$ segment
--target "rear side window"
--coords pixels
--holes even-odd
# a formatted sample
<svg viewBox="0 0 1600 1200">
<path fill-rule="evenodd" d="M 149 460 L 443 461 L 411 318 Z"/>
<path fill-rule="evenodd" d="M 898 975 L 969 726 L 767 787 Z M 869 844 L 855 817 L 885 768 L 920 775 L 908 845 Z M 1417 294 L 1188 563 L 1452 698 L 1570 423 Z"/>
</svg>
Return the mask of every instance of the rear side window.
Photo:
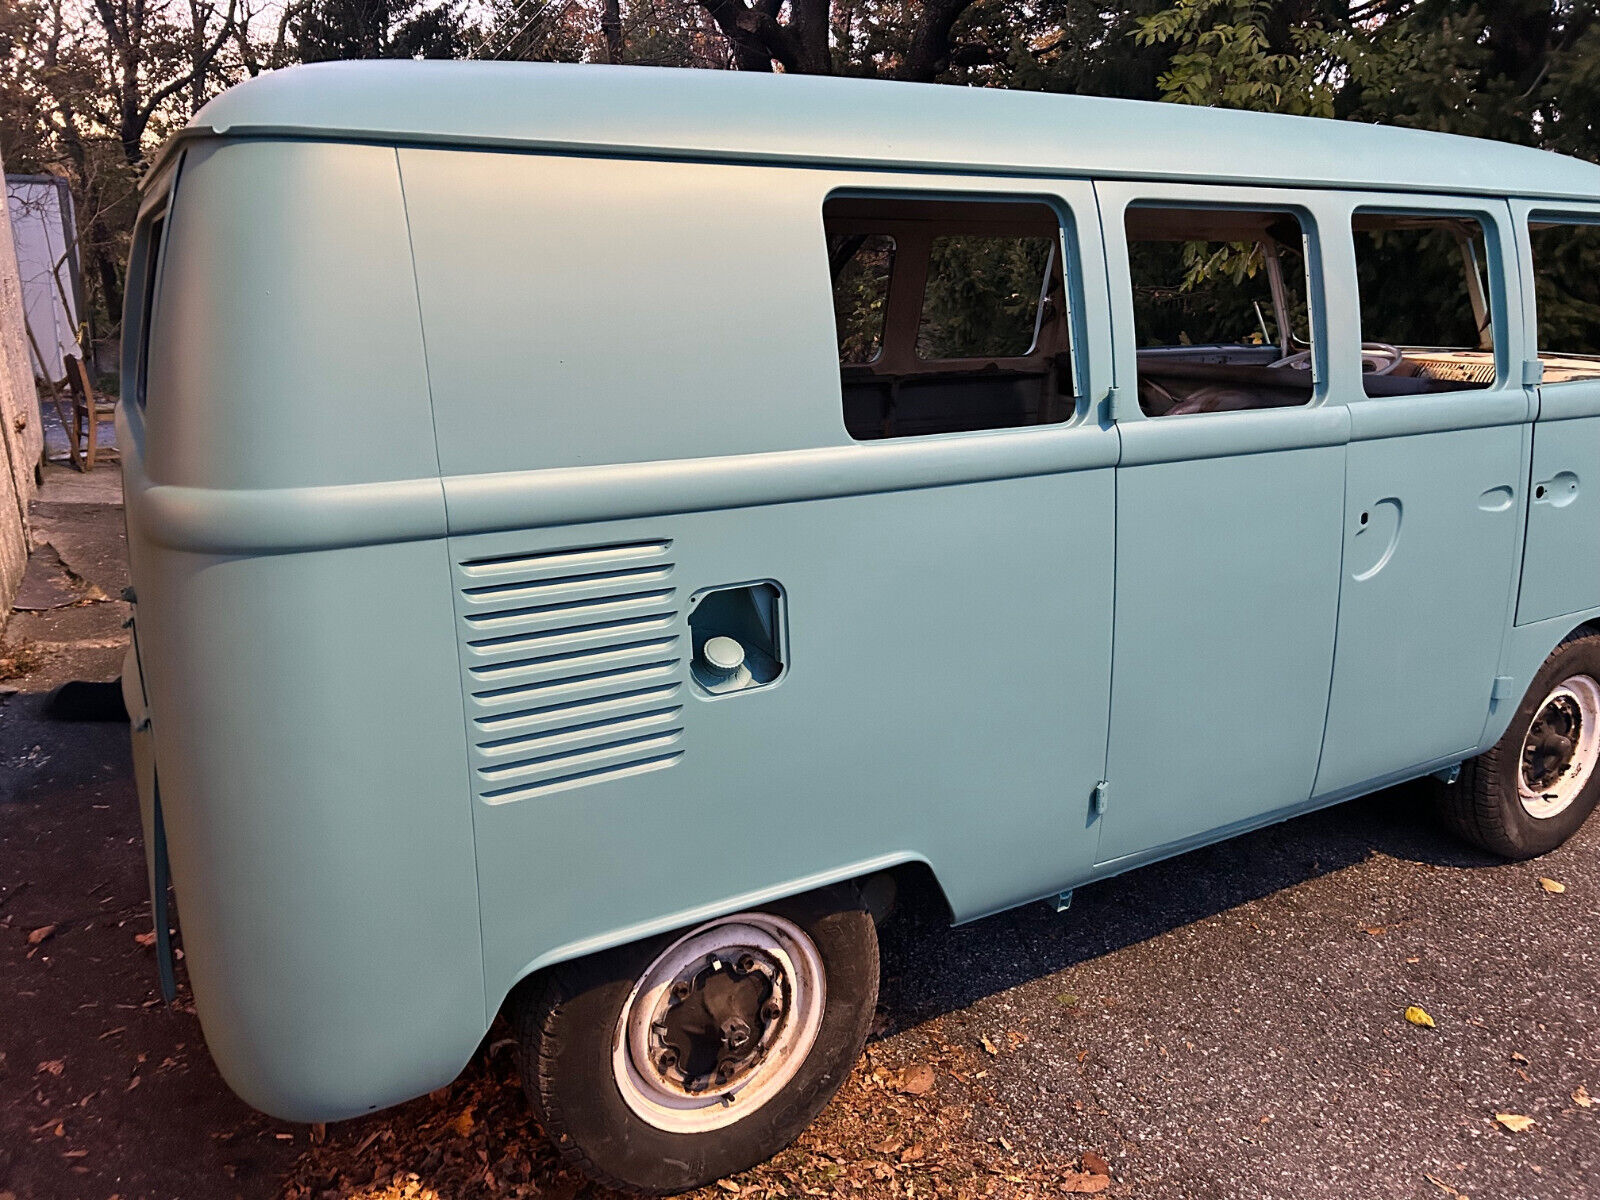
<svg viewBox="0 0 1600 1200">
<path fill-rule="evenodd" d="M 1530 224 L 1538 329 L 1538 347 L 1546 382 L 1555 383 L 1600 377 L 1600 223 L 1563 223 L 1536 219 Z"/>
<path fill-rule="evenodd" d="M 1314 393 L 1304 230 L 1298 217 L 1288 210 L 1211 209 L 1134 205 L 1125 216 L 1134 317 L 1140 405 L 1146 415 L 1157 417 L 1292 407 L 1309 403 Z"/>
<path fill-rule="evenodd" d="M 155 313 L 155 303 L 164 243 L 166 216 L 164 212 L 148 224 L 141 267 L 143 276 L 136 281 L 140 297 L 136 384 L 135 398 L 142 409 L 146 403 L 149 348 Z"/>
<path fill-rule="evenodd" d="M 1494 299 L 1491 292 L 1484 227 L 1477 219 L 1440 214 L 1357 212 L 1353 222 L 1362 322 L 1362 363 L 1367 394 L 1375 396 L 1491 387 L 1496 377 L 1493 325 Z"/>
<path fill-rule="evenodd" d="M 852 197 L 831 199 L 823 208 L 833 292 L 844 423 L 853 439 L 867 440 L 1009 428 L 1065 421 L 1075 409 L 1062 229 L 1056 211 L 1046 204 L 980 200 L 922 200 Z"/>
</svg>

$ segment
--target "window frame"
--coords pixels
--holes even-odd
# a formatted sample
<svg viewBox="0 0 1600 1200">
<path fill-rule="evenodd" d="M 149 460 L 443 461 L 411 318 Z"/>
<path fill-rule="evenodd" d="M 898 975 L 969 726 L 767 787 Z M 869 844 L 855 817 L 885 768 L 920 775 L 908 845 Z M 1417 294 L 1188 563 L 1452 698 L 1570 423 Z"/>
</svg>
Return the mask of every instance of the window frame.
<svg viewBox="0 0 1600 1200">
<path fill-rule="evenodd" d="M 1551 223 L 1600 227 L 1600 205 L 1575 202 L 1522 201 L 1513 203 L 1513 219 L 1517 240 L 1518 261 L 1526 295 L 1524 303 L 1524 336 L 1526 344 L 1529 381 L 1544 390 L 1563 392 L 1573 389 L 1600 389 L 1600 379 L 1593 378 L 1546 382 L 1543 378 L 1537 299 L 1538 264 L 1533 255 L 1531 224 L 1536 221 Z M 1538 379 L 1532 378 L 1536 366 Z"/>
<path fill-rule="evenodd" d="M 918 239 L 907 240 L 906 233 L 925 231 L 927 223 L 911 218 L 888 218 L 862 222 L 862 232 L 882 233 L 895 240 L 896 263 L 890 279 L 880 354 L 865 363 L 845 363 L 837 357 L 837 323 L 832 324 L 835 371 L 835 419 L 849 446 L 898 445 L 953 439 L 1027 435 L 1038 436 L 1079 427 L 1090 421 L 1098 402 L 1091 394 L 1091 378 L 1106 371 L 1091 364 L 1093 341 L 1087 326 L 1086 260 L 1079 223 L 1095 219 L 1093 210 L 1056 190 L 1031 191 L 1017 188 L 1012 180 L 1004 189 L 989 190 L 980 185 L 996 181 L 960 181 L 936 188 L 845 186 L 830 190 L 822 196 L 820 246 L 826 276 L 831 223 L 827 211 L 837 200 L 885 203 L 1037 206 L 1048 210 L 1055 220 L 1057 269 L 1061 273 L 1068 377 L 1072 386 L 1071 407 L 1063 421 L 901 435 L 863 440 L 852 435 L 845 421 L 844 368 L 863 368 L 883 364 L 897 307 L 905 304 L 899 266 L 908 245 L 922 265 L 914 282 L 915 306 L 913 333 L 919 327 L 927 291 L 927 258 Z M 974 362 L 994 363 L 1001 369 L 1019 369 L 1032 365 L 1037 333 L 1027 355 L 924 360 L 916 355 L 914 334 L 905 367 L 924 376 L 970 372 Z M 829 277 L 830 318 L 834 316 L 832 282 Z"/>
<path fill-rule="evenodd" d="M 1510 314 L 1523 308 L 1520 274 L 1509 269 L 1516 256 L 1504 201 L 1477 202 L 1466 197 L 1426 194 L 1407 196 L 1351 192 L 1343 194 L 1347 202 L 1342 231 L 1348 250 L 1352 337 L 1341 339 L 1341 355 L 1354 372 L 1357 385 L 1350 394 L 1350 401 L 1389 405 L 1416 400 L 1420 397 L 1370 396 L 1361 380 L 1361 347 L 1365 331 L 1361 322 L 1361 301 L 1354 224 L 1356 216 L 1363 213 L 1430 218 L 1472 219 L 1483 228 L 1487 276 L 1487 294 L 1496 374 L 1491 384 L 1455 392 L 1427 394 L 1426 399 L 1460 401 L 1464 396 L 1490 394 L 1521 386 L 1513 366 L 1522 349 L 1523 338 L 1518 336 Z"/>
<path fill-rule="evenodd" d="M 1332 384 L 1330 365 L 1332 344 L 1325 258 L 1326 189 L 1285 189 L 1233 184 L 1165 184 L 1152 181 L 1097 181 L 1110 294 L 1114 368 L 1114 383 L 1109 416 L 1120 424 L 1149 423 L 1175 428 L 1192 427 L 1186 416 L 1199 417 L 1207 428 L 1285 422 L 1291 416 L 1327 408 Z M 1157 416 L 1144 412 L 1138 396 L 1137 331 L 1126 217 L 1129 207 L 1286 213 L 1295 217 L 1301 228 L 1305 271 L 1312 388 L 1309 400 L 1300 405 L 1235 411 Z M 1318 431 L 1307 435 L 1315 445 L 1326 433 L 1315 420 Z"/>
<path fill-rule="evenodd" d="M 180 154 L 162 184 L 152 189 L 141 206 L 135 220 L 125 294 L 123 358 L 121 375 L 126 385 L 131 382 L 133 399 L 140 412 L 147 408 L 148 369 L 155 313 L 159 312 L 163 281 L 167 260 L 166 250 L 170 235 L 170 219 L 185 155 Z M 126 336 L 130 329 L 138 335 L 132 338 Z"/>
</svg>

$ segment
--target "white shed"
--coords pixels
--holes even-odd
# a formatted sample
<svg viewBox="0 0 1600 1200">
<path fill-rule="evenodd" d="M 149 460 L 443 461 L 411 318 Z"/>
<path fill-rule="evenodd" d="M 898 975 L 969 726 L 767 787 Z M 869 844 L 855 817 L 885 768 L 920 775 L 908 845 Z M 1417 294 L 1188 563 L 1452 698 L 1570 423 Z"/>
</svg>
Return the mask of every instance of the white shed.
<svg viewBox="0 0 1600 1200">
<path fill-rule="evenodd" d="M 43 364 L 29 348 L 35 374 L 57 381 L 65 376 L 64 354 L 81 354 L 75 335 L 81 310 L 81 281 L 72 197 L 65 180 L 49 175 L 6 175 L 6 190 L 28 326 L 45 360 Z"/>
</svg>

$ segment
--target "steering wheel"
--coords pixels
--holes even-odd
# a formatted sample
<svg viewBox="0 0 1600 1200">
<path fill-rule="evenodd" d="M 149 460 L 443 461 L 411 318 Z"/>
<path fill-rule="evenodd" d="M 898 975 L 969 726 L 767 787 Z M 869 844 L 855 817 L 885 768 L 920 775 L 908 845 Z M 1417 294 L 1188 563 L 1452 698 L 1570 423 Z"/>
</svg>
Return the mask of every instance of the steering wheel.
<svg viewBox="0 0 1600 1200">
<path fill-rule="evenodd" d="M 1378 375 L 1385 375 L 1394 371 L 1404 360 L 1404 352 L 1392 344 L 1380 342 L 1363 342 L 1361 347 L 1363 372 Z M 1268 365 L 1274 368 L 1285 367 L 1300 370 L 1309 370 L 1311 363 L 1311 351 L 1302 351 L 1277 360 Z"/>
</svg>

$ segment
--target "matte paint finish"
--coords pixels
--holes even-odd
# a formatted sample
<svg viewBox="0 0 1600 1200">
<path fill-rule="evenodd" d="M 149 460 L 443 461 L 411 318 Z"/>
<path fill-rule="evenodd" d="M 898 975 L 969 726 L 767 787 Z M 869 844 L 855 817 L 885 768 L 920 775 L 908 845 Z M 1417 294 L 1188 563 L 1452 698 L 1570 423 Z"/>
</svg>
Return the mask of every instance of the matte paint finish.
<svg viewBox="0 0 1600 1200">
<path fill-rule="evenodd" d="M 141 793 L 157 764 L 198 1012 L 224 1077 L 253 1104 L 301 1120 L 354 1115 L 440 1086 L 467 1060 L 514 981 L 538 966 L 899 862 L 928 862 L 957 919 L 968 919 L 1416 773 L 1494 741 L 1516 703 L 1488 701 L 1486 673 L 1525 682 L 1556 641 L 1600 609 L 1600 585 L 1562 559 L 1563 547 L 1592 547 L 1600 515 L 1587 507 L 1600 399 L 1547 387 L 1537 438 L 1522 391 L 1369 402 L 1360 397 L 1349 196 L 1316 190 L 1316 182 L 1595 196 L 1600 170 L 1520 148 L 1285 118 L 962 90 L 521 65 L 341 64 L 272 74 L 220 98 L 168 152 L 148 189 L 140 230 L 170 200 L 147 405 L 119 413 L 138 618 Z M 854 444 L 842 428 L 821 203 L 839 190 L 1042 199 L 1062 215 L 1079 411 L 1063 426 Z M 1133 198 L 1292 206 L 1307 225 L 1318 394 L 1305 409 L 1146 420 L 1137 411 L 1120 205 Z M 784 590 L 786 674 L 772 686 L 712 699 L 688 679 L 686 611 L 702 588 L 762 581 Z M 1507 269 L 1502 378 L 1518 380 L 1532 310 Z M 1450 692 L 1422 725 L 1397 719 L 1393 698 L 1426 666 Z M 1527 512 L 1527 480 L 1575 474 L 1579 500 Z M 1527 520 L 1526 624 L 1506 625 Z"/>
<path fill-rule="evenodd" d="M 1515 237 L 1505 205 L 1477 205 L 1446 197 L 1406 198 L 1347 195 L 1348 212 L 1336 218 L 1348 229 L 1350 211 L 1377 207 L 1474 216 L 1485 228 L 1489 278 L 1492 312 L 1500 382 L 1486 390 L 1368 399 L 1355 375 L 1338 379 L 1333 394 L 1348 403 L 1352 422 L 1344 494 L 1344 558 L 1334 672 L 1316 793 L 1330 796 L 1428 760 L 1472 753 L 1482 734 L 1515 582 L 1518 538 L 1524 510 L 1524 441 L 1532 401 L 1511 366 L 1523 357 L 1520 290 L 1514 264 Z M 1338 254 L 1328 269 L 1349 283 L 1337 295 L 1355 298 L 1354 254 Z M 1343 316 L 1359 329 L 1359 311 L 1346 310 Z"/>
</svg>

